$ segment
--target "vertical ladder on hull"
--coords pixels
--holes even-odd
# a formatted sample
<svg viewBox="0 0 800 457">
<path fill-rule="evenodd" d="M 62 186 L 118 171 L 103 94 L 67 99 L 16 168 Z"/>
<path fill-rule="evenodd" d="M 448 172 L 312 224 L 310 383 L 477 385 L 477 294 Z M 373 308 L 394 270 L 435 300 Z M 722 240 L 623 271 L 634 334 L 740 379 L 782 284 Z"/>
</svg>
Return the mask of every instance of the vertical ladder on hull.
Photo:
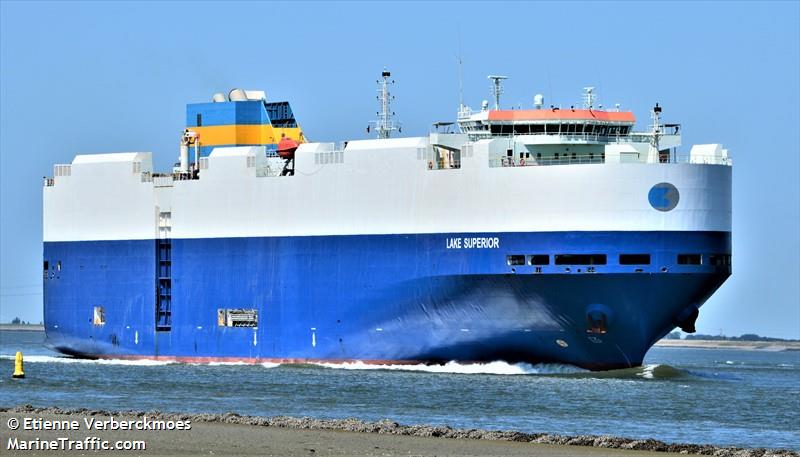
<svg viewBox="0 0 800 457">
<path fill-rule="evenodd" d="M 163 212 L 159 214 L 159 239 L 156 240 L 156 308 L 155 313 L 156 327 L 156 331 L 171 331 L 171 237 L 171 213 L 167 212 Z"/>
</svg>

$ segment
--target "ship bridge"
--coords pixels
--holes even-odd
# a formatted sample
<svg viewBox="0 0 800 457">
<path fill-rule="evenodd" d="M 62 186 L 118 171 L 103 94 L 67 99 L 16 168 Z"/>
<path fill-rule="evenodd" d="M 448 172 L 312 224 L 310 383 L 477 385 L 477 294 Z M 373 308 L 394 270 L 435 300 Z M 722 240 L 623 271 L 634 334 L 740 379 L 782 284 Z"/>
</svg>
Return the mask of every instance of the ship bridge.
<svg viewBox="0 0 800 457">
<path fill-rule="evenodd" d="M 562 109 L 555 107 L 548 109 L 520 110 L 499 110 L 483 111 L 459 119 L 459 125 L 463 131 L 475 139 L 499 136 L 536 136 L 526 140 L 535 143 L 555 143 L 569 140 L 599 143 L 613 141 L 630 133 L 636 121 L 632 112 L 617 112 L 588 109 Z"/>
<path fill-rule="evenodd" d="M 619 105 L 609 110 L 602 109 L 602 105 L 595 106 L 594 87 L 584 87 L 583 106 L 563 108 L 555 106 L 545 107 L 543 95 L 535 95 L 533 109 L 500 109 L 499 93 L 503 93 L 499 83 L 506 77 L 490 76 L 494 81 L 495 108 L 490 110 L 488 101 L 483 102 L 480 111 L 473 111 L 462 103 L 458 115 L 459 136 L 437 132 L 431 134 L 431 143 L 436 151 L 434 159 L 428 167 L 432 169 L 459 168 L 461 148 L 459 143 L 489 148 L 489 166 L 496 167 L 632 162 L 645 163 L 666 163 L 690 160 L 678 157 L 677 148 L 681 145 L 680 124 L 662 124 L 661 119 L 661 108 L 657 103 L 651 112 L 652 124 L 645 131 L 635 131 L 636 118 L 632 112 L 620 110 Z M 720 151 L 712 161 L 727 161 L 727 156 Z M 698 160 L 699 150 L 691 153 L 693 162 Z"/>
</svg>

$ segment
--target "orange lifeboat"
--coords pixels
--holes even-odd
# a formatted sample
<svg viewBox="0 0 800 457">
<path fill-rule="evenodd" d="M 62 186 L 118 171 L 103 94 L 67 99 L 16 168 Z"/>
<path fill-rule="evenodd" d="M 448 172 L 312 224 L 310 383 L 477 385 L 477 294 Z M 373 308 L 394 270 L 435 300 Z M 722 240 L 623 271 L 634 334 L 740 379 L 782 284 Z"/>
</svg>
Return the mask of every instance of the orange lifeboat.
<svg viewBox="0 0 800 457">
<path fill-rule="evenodd" d="M 280 157 L 284 159 L 293 159 L 295 152 L 299 145 L 298 142 L 290 138 L 283 136 L 278 144 L 277 151 Z"/>
</svg>

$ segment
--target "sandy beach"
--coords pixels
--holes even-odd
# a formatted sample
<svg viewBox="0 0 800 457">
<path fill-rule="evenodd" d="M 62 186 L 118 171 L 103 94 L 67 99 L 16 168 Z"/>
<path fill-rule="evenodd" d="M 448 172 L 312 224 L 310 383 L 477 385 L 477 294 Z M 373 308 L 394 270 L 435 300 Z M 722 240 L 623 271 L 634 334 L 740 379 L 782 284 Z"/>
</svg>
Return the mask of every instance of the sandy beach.
<svg viewBox="0 0 800 457">
<path fill-rule="evenodd" d="M 453 429 L 448 427 L 406 426 L 389 421 L 365 422 L 353 419 L 339 420 L 321 420 L 305 418 L 239 416 L 235 414 L 175 414 L 78 410 L 68 411 L 52 408 L 23 407 L 0 408 L 0 438 L 3 455 L 29 455 L 47 453 L 75 454 L 182 455 L 345 456 L 522 456 L 655 456 L 669 454 L 690 454 L 738 457 L 797 456 L 794 452 L 692 445 L 671 445 L 653 440 L 631 440 L 610 437 L 566 436 L 509 432 Z M 41 441 L 71 440 L 75 446 L 92 445 L 104 441 L 113 446 L 131 440 L 144 443 L 145 449 L 105 451 L 79 450 L 35 451 L 19 449 L 26 444 L 41 449 Z M 190 425 L 189 430 L 141 430 L 133 427 L 166 423 Z M 78 429 L 42 430 L 48 426 L 63 425 L 68 421 Z M 106 429 L 93 428 L 86 423 L 103 424 Z"/>
</svg>

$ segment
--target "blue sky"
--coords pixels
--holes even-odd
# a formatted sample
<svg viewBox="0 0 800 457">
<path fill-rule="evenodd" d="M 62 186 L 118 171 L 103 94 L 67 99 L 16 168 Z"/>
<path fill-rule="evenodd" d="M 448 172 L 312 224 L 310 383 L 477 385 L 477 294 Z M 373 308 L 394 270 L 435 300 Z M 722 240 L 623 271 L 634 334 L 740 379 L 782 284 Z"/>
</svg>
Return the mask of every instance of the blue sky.
<svg viewBox="0 0 800 457">
<path fill-rule="evenodd" d="M 237 87 L 266 90 L 269 99 L 289 100 L 310 140 L 341 140 L 365 137 L 364 128 L 375 114 L 375 79 L 385 64 L 394 74 L 395 109 L 407 135 L 426 134 L 432 121 L 453 120 L 458 102 L 457 52 L 460 35 L 465 101 L 475 107 L 490 96 L 486 74 L 508 74 L 504 103 L 530 107 L 534 93 L 544 93 L 546 104 L 578 105 L 582 86 L 595 85 L 606 107 L 618 103 L 636 113 L 641 128 L 649 121 L 648 110 L 656 101 L 664 107 L 663 120 L 683 123 L 684 151 L 693 143 L 723 143 L 734 157 L 734 274 L 703 308 L 698 324 L 699 332 L 734 334 L 753 332 L 774 336 L 800 338 L 800 70 L 800 2 L 786 2 L 456 3 L 287 3 L 225 2 L 129 3 L 1 2 L 0 11 L 0 322 L 16 317 L 38 322 L 41 318 L 41 176 L 52 175 L 53 163 L 69 163 L 77 152 L 153 151 L 156 167 L 165 170 L 177 159 L 179 134 L 185 122 L 185 103 L 210 100 L 211 94 Z"/>
</svg>

